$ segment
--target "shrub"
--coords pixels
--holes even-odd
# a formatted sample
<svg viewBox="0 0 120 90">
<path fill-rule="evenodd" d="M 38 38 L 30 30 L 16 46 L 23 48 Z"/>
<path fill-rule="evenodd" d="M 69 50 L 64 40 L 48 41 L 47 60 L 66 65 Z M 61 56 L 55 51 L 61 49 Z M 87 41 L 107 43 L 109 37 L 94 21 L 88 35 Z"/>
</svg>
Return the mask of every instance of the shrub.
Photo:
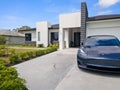
<svg viewBox="0 0 120 90">
<path fill-rule="evenodd" d="M 31 52 L 27 52 L 27 53 L 29 57 L 29 58 L 33 58 L 36 57 L 36 51 L 29 51 Z"/>
<path fill-rule="evenodd" d="M 26 52 L 29 58 L 33 58 L 33 53 L 31 52 Z"/>
<path fill-rule="evenodd" d="M 37 56 L 36 51 L 32 51 L 32 56 L 35 57 Z"/>
<path fill-rule="evenodd" d="M 13 48 L 13 50 L 11 50 L 10 60 L 11 64 L 14 64 L 20 62 L 20 60 L 27 60 L 33 58 L 37 56 L 39 56 L 50 53 L 51 52 L 56 51 L 58 47 L 56 45 L 52 45 L 52 46 L 47 48 L 43 50 L 32 51 L 21 53 L 18 55 L 19 54 L 16 55 Z"/>
<path fill-rule="evenodd" d="M 58 49 L 59 45 L 60 44 L 50 44 L 49 47 L 57 47 Z"/>
<path fill-rule="evenodd" d="M 0 56 L 4 56 L 6 53 L 5 45 L 0 45 Z"/>
<path fill-rule="evenodd" d="M 0 36 L 0 44 L 3 45 L 6 43 L 6 40 L 4 36 Z"/>
<path fill-rule="evenodd" d="M 29 59 L 29 56 L 27 52 L 23 53 L 21 53 L 20 56 L 21 59 L 24 60 L 25 60 Z"/>
<path fill-rule="evenodd" d="M 16 69 L 12 67 L 6 67 L 4 63 L 0 63 L 0 90 L 25 90 L 26 86 L 25 85 L 25 80 L 21 78 L 18 77 L 18 74 Z M 2 61 L 1 59 L 0 61 Z"/>
<path fill-rule="evenodd" d="M 0 56 L 4 56 L 6 53 L 6 49 L 0 49 Z"/>
<path fill-rule="evenodd" d="M 36 47 L 36 45 L 34 44 L 22 44 L 19 46 L 28 47 Z"/>
<path fill-rule="evenodd" d="M 44 45 L 43 44 L 39 44 L 38 47 L 44 47 Z"/>
<path fill-rule="evenodd" d="M 44 55 L 45 54 L 44 50 L 38 50 L 37 52 L 36 50 L 36 55 L 39 56 Z"/>
<path fill-rule="evenodd" d="M 15 54 L 15 49 L 10 49 L 9 53 L 10 51 L 10 55 L 13 54 Z"/>
<path fill-rule="evenodd" d="M 10 55 L 9 59 L 11 64 L 15 64 L 19 62 L 20 62 L 20 60 L 19 55 L 15 54 L 11 54 L 13 55 Z"/>
<path fill-rule="evenodd" d="M 0 59 L 0 65 L 3 64 L 5 65 L 6 61 L 4 59 Z"/>
<path fill-rule="evenodd" d="M 5 45 L 0 45 L 0 49 L 5 49 Z"/>
</svg>

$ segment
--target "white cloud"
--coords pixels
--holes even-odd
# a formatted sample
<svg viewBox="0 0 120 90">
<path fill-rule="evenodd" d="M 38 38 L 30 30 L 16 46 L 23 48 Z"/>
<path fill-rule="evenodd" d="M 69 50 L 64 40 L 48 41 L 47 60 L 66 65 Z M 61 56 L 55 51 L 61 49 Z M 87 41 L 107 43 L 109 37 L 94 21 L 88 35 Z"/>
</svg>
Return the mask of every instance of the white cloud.
<svg viewBox="0 0 120 90">
<path fill-rule="evenodd" d="M 120 2 L 120 0 L 99 0 L 97 4 L 98 6 L 99 4 L 99 6 L 104 8 L 109 7 L 115 4 Z"/>
<path fill-rule="evenodd" d="M 107 11 L 98 12 L 97 15 L 104 15 L 112 13 L 113 12 L 109 10 Z"/>
</svg>

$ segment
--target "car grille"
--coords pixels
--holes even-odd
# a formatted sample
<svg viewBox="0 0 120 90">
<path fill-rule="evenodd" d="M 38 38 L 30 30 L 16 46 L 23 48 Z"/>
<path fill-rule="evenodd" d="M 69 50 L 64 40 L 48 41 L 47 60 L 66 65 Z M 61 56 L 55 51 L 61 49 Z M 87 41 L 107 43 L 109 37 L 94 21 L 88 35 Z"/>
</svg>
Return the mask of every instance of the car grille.
<svg viewBox="0 0 120 90">
<path fill-rule="evenodd" d="M 110 67 L 106 67 L 98 66 L 91 65 L 87 65 L 87 68 L 100 70 L 105 71 L 111 71 L 120 72 L 120 68 L 118 67 L 119 68 L 115 67 L 117 68 L 113 67 L 114 68 Z"/>
<path fill-rule="evenodd" d="M 96 59 L 92 59 L 94 60 L 91 59 L 89 60 L 83 60 L 83 63 L 86 65 L 92 65 L 99 66 L 112 67 L 120 67 L 120 60 L 106 60 L 100 59 L 102 60 Z"/>
</svg>

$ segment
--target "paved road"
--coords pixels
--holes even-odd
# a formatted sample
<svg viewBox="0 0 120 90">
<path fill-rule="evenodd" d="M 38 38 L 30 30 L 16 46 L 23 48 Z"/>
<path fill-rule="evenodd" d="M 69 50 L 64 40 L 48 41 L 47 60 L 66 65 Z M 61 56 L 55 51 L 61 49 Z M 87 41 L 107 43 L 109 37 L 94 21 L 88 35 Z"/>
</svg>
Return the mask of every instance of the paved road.
<svg viewBox="0 0 120 90">
<path fill-rule="evenodd" d="M 20 77 L 21 77 L 25 78 L 27 82 L 27 86 L 29 90 L 55 90 L 55 89 L 57 86 L 66 75 L 68 72 L 72 67 L 75 63 L 76 61 L 76 57 L 77 49 L 64 49 L 66 50 L 58 51 L 36 58 L 31 60 L 23 63 L 21 64 L 16 65 L 15 68 L 16 66 L 18 71 L 20 75 Z"/>
<path fill-rule="evenodd" d="M 116 74 L 106 73 L 96 72 L 85 70 L 78 69 L 76 63 L 73 67 L 65 77 L 59 84 L 56 88 L 55 90 L 120 90 L 120 74 Z"/>
</svg>

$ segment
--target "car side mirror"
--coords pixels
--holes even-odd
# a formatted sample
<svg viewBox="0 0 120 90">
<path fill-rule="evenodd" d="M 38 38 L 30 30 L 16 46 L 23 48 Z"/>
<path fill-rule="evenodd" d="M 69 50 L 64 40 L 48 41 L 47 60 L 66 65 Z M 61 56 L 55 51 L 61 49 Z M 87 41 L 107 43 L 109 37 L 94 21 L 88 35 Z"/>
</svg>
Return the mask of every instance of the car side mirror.
<svg viewBox="0 0 120 90">
<path fill-rule="evenodd" d="M 83 47 L 83 42 L 81 44 Z"/>
<path fill-rule="evenodd" d="M 80 47 L 83 47 L 84 43 L 83 45 L 83 41 L 80 45 Z"/>
</svg>

